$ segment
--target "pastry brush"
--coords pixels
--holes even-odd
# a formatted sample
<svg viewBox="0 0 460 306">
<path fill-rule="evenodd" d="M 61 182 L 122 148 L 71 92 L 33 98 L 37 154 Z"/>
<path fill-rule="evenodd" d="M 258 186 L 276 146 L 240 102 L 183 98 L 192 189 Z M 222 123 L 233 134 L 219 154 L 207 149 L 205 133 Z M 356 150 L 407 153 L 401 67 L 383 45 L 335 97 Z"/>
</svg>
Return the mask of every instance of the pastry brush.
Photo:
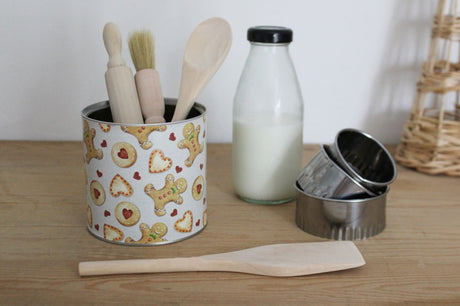
<svg viewBox="0 0 460 306">
<path fill-rule="evenodd" d="M 152 33 L 148 30 L 142 30 L 138 31 L 135 31 L 130 35 L 128 43 L 133 62 L 136 69 L 135 80 L 139 101 L 145 121 L 145 123 L 161 123 L 166 121 L 163 117 L 165 109 L 164 101 L 162 93 L 160 80 L 158 71 L 155 68 L 154 42 Z"/>
</svg>

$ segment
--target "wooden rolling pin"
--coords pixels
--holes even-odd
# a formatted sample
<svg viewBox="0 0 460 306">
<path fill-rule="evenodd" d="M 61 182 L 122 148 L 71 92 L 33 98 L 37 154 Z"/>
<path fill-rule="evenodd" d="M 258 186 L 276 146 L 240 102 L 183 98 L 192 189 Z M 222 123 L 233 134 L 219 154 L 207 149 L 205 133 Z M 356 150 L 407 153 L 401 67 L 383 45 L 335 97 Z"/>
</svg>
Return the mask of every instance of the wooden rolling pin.
<svg viewBox="0 0 460 306">
<path fill-rule="evenodd" d="M 109 98 L 109 102 L 113 119 L 113 122 L 127 124 L 144 124 L 133 75 L 131 69 L 127 67 L 121 55 L 121 34 L 116 24 L 112 23 L 108 23 L 104 26 L 103 35 L 104 43 L 109 56 L 109 60 L 107 64 L 108 69 L 105 75 L 106 84 Z"/>
<path fill-rule="evenodd" d="M 88 276 L 118 274 L 199 271 L 222 271 L 237 272 L 261 275 L 282 277 L 306 275 L 355 268 L 365 264 L 363 257 L 352 241 L 335 241 L 333 242 L 320 242 L 267 245 L 233 252 L 184 258 L 147 259 L 80 262 L 79 267 L 79 276 Z"/>
</svg>

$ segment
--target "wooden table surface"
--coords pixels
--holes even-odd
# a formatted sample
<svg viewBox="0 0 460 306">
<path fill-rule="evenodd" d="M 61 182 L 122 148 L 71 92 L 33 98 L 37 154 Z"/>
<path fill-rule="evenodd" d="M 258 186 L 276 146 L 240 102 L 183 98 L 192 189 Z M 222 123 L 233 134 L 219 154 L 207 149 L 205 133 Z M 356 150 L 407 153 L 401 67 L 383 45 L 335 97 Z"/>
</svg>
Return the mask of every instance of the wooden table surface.
<svg viewBox="0 0 460 306">
<path fill-rule="evenodd" d="M 82 157 L 83 145 L 78 142 L 18 142 L 2 141 L 0 145 L 0 305 L 101 304 L 112 302 L 128 305 L 141 304 L 213 304 L 269 305 L 338 303 L 343 304 L 406 302 L 419 302 L 460 303 L 460 178 L 440 176 L 429 176 L 398 166 L 398 178 L 392 185 L 387 198 L 387 226 L 384 232 L 369 239 L 355 242 L 367 262 L 365 266 L 351 270 L 291 278 L 277 278 L 228 272 L 193 272 L 91 277 L 79 278 L 77 268 L 79 261 L 117 259 L 184 257 L 232 251 L 265 244 L 322 241 L 326 240 L 307 234 L 295 226 L 295 202 L 274 206 L 264 206 L 245 203 L 233 194 L 231 182 L 231 144 L 208 144 L 208 226 L 204 231 L 188 240 L 168 245 L 145 247 L 128 247 L 107 243 L 93 237 L 86 229 L 86 205 Z M 304 146 L 304 165 L 308 162 L 318 150 L 318 146 Z"/>
</svg>

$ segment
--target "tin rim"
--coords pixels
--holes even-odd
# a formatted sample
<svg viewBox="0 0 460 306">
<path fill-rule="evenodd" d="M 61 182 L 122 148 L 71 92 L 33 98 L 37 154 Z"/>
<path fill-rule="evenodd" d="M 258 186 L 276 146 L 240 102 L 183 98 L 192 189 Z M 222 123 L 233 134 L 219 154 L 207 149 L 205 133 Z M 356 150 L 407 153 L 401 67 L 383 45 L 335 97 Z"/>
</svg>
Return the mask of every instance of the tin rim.
<svg viewBox="0 0 460 306">
<path fill-rule="evenodd" d="M 172 122 L 154 123 L 148 124 L 144 123 L 140 124 L 129 124 L 112 122 L 99 120 L 90 117 L 90 115 L 97 111 L 103 110 L 110 107 L 109 101 L 107 100 L 87 105 L 80 113 L 82 118 L 86 120 L 98 123 L 123 126 L 144 126 L 167 125 L 171 125 L 179 123 L 196 119 L 206 115 L 207 111 L 205 106 L 197 102 L 193 103 L 192 109 L 196 109 L 200 114 L 196 116 L 182 120 Z M 177 99 L 169 98 L 164 98 L 166 105 L 176 105 Z"/>
</svg>

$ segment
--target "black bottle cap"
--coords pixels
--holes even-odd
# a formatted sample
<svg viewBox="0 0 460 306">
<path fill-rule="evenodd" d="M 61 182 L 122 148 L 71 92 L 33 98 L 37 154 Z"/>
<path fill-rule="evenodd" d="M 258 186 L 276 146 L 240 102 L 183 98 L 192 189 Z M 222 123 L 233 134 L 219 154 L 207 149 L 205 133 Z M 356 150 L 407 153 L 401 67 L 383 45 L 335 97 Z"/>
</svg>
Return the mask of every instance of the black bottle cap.
<svg viewBox="0 0 460 306">
<path fill-rule="evenodd" d="M 293 38 L 293 32 L 290 28 L 275 26 L 255 26 L 257 27 L 252 27 L 248 29 L 247 34 L 247 38 L 250 42 L 269 43 L 279 44 L 282 43 L 290 43 Z"/>
</svg>

